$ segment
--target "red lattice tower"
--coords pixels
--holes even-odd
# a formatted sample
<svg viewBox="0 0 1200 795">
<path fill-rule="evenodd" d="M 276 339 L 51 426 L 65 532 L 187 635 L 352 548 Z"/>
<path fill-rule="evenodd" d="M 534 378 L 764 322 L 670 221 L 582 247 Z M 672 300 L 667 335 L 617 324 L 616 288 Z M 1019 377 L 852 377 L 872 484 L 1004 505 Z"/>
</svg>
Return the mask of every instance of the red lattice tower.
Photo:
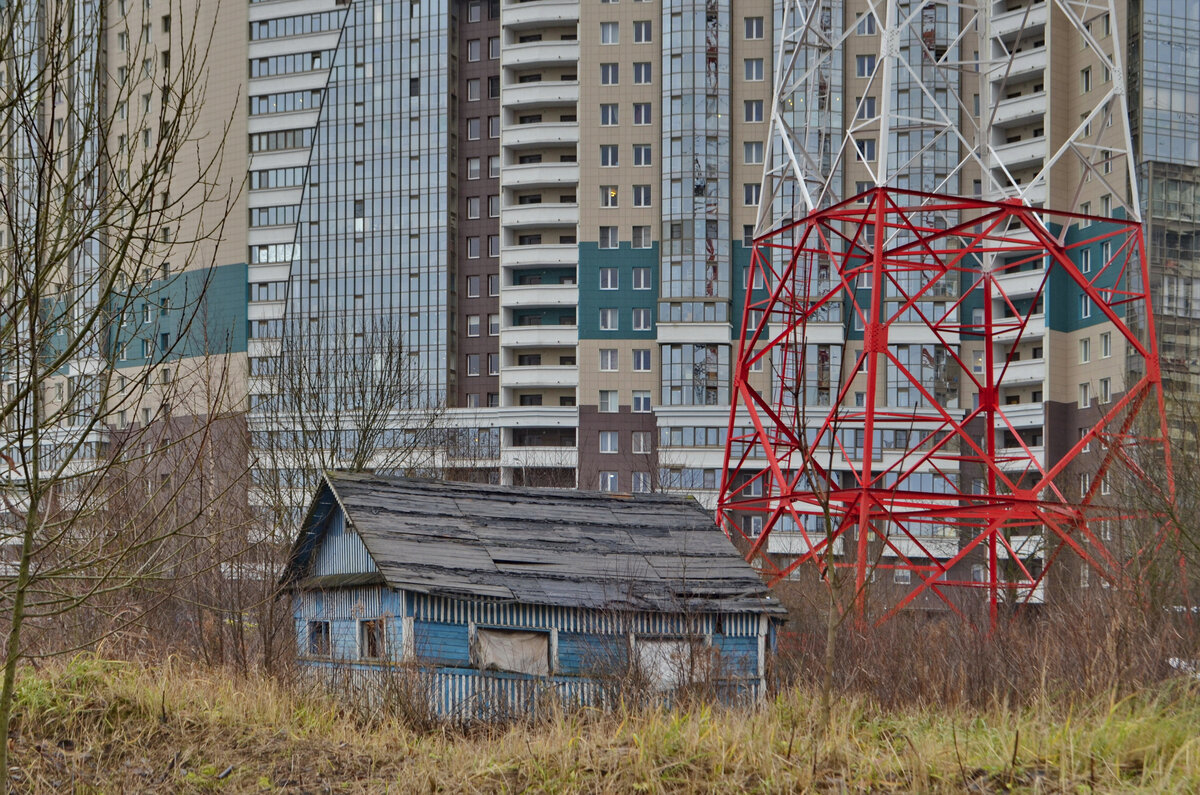
<svg viewBox="0 0 1200 795">
<path fill-rule="evenodd" d="M 751 268 L 762 290 L 748 290 L 744 316 L 756 322 L 741 338 L 718 519 L 776 581 L 807 564 L 852 569 L 859 611 L 866 611 L 867 584 L 875 571 L 907 570 L 912 587 L 887 605 L 882 621 L 927 593 L 961 614 L 967 601 L 951 594 L 983 593 L 993 622 L 1001 603 L 1041 600 L 1046 574 L 1073 554 L 1107 582 L 1123 583 L 1129 564 L 1167 532 L 1159 525 L 1130 549 L 1128 535 L 1110 529 L 1157 521 L 1136 508 L 1115 506 L 1101 494 L 1115 477 L 1153 494 L 1173 489 L 1141 224 L 1030 208 L 1018 200 L 992 202 L 877 187 L 757 238 Z M 1087 397 L 1097 400 L 1092 428 L 1058 446 L 1032 444 L 1020 431 L 1029 404 L 1007 405 L 998 399 L 1004 387 L 1026 377 L 1019 353 L 1040 326 L 1053 330 L 1085 307 L 1110 335 L 1112 356 L 1128 351 L 1130 376 L 1103 395 L 1100 384 L 1089 384 Z M 1044 383 L 1062 402 L 1083 400 L 1082 392 L 1063 397 L 1054 370 L 1055 351 L 1044 351 Z M 1091 477 L 1085 485 L 1074 466 L 1086 453 Z M 761 532 L 744 532 L 755 516 L 761 517 Z M 785 552 L 767 554 L 774 534 Z"/>
</svg>

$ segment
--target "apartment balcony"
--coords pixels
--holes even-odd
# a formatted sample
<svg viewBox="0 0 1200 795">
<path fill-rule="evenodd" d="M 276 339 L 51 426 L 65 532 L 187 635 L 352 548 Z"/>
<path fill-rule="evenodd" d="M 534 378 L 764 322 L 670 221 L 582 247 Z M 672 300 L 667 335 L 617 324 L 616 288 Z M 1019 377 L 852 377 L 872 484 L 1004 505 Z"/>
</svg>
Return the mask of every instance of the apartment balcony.
<svg viewBox="0 0 1200 795">
<path fill-rule="evenodd" d="M 1000 357 L 993 368 L 995 378 L 1000 379 L 1003 372 L 1003 385 L 1008 386 L 1023 384 L 1042 383 L 1045 379 L 1045 360 L 1041 358 L 1020 360 L 1009 362 L 1005 368 L 1004 360 Z M 999 356 L 1005 355 L 1003 351 L 998 351 Z"/>
<path fill-rule="evenodd" d="M 1043 117 L 1047 111 L 1046 91 L 1042 91 L 1008 99 L 1003 99 L 998 102 L 992 119 L 996 125 L 1013 125 L 1027 123 L 1037 118 Z"/>
<path fill-rule="evenodd" d="M 1002 164 L 1011 172 L 1016 169 L 1028 166 L 1045 159 L 1047 142 L 1044 135 L 1010 143 L 998 144 L 991 146 L 991 167 L 997 168 Z"/>
<path fill-rule="evenodd" d="M 1038 290 L 1042 288 L 1046 280 L 1046 272 L 1042 267 L 1032 270 L 1001 272 L 995 276 L 996 285 L 1010 298 L 1034 295 Z"/>
<path fill-rule="evenodd" d="M 1015 341 L 1019 332 L 1022 340 L 1032 340 L 1042 338 L 1045 334 L 1045 313 L 1037 313 L 1029 316 L 1023 331 L 1019 327 L 1022 319 L 1018 317 L 999 318 L 995 321 L 995 325 L 1003 330 L 997 332 L 994 336 L 994 341 L 1002 343 L 1011 343 Z"/>
<path fill-rule="evenodd" d="M 534 326 L 513 326 L 501 329 L 500 344 L 502 348 L 527 347 L 559 347 L 566 346 L 573 347 L 578 344 L 578 328 L 574 325 L 538 325 Z"/>
<path fill-rule="evenodd" d="M 1043 1 L 1028 6 L 997 14 L 991 17 L 991 36 L 998 38 L 1009 39 L 1023 30 L 1022 38 L 1029 37 L 1034 37 L 1040 32 L 1044 31 L 1048 15 L 1047 11 L 1048 3 Z"/>
<path fill-rule="evenodd" d="M 537 365 L 523 366 L 516 365 L 503 367 L 500 384 L 504 388 L 574 388 L 578 386 L 579 378 L 578 367 L 569 365 Z"/>
<path fill-rule="evenodd" d="M 501 303 L 507 308 L 523 308 L 557 306 L 577 306 L 579 297 L 578 287 L 574 284 L 543 284 L 539 285 L 527 285 L 507 286 L 503 288 Z"/>
<path fill-rule="evenodd" d="M 1013 405 L 1002 405 L 1000 410 L 1012 426 L 1018 429 L 1041 428 L 1044 424 L 1045 419 L 1044 404 L 1040 401 Z M 1003 420 L 998 418 L 994 427 L 999 430 L 1009 427 Z"/>
<path fill-rule="evenodd" d="M 502 90 L 501 101 L 506 108 L 515 110 L 530 107 L 576 106 L 579 99 L 579 81 L 541 81 L 532 83 L 520 83 L 504 86 Z"/>
<path fill-rule="evenodd" d="M 501 252 L 501 261 L 503 266 L 507 268 L 561 266 L 576 266 L 578 261 L 578 246 L 574 244 L 542 244 L 505 246 Z"/>
<path fill-rule="evenodd" d="M 657 341 L 664 344 L 683 343 L 695 343 L 699 344 L 708 343 L 728 343 L 731 338 L 731 324 L 727 322 L 658 322 L 657 327 Z"/>
<path fill-rule="evenodd" d="M 543 40 L 544 41 L 510 44 L 502 50 L 501 65 L 507 68 L 525 68 L 549 66 L 568 65 L 578 62 L 580 53 L 579 41 Z"/>
<path fill-rule="evenodd" d="M 579 221 L 579 210 L 577 204 L 550 203 L 539 203 L 535 204 L 515 205 L 502 208 L 501 223 L 505 228 L 578 226 Z"/>
<path fill-rule="evenodd" d="M 916 541 L 900 533 L 893 533 L 889 538 L 889 545 L 885 545 L 882 551 L 882 558 L 896 558 L 898 552 L 908 558 L 921 558 L 946 559 L 954 557 L 959 552 L 959 539 L 955 536 L 919 536 Z"/>
<path fill-rule="evenodd" d="M 1044 71 L 1049 66 L 1049 61 L 1046 46 L 1027 49 L 1010 56 L 1006 56 L 1001 52 L 996 53 L 990 73 L 991 79 L 997 84 L 1002 81 L 1007 85 L 1012 85 L 1020 78 L 1033 76 Z"/>
<path fill-rule="evenodd" d="M 578 466 L 578 450 L 574 447 L 564 447 L 552 446 L 538 447 L 530 446 L 528 447 L 509 447 L 501 449 L 500 462 L 501 467 L 520 468 L 574 468 Z"/>
<path fill-rule="evenodd" d="M 523 3 L 519 0 L 510 0 L 501 7 L 501 23 L 504 28 L 513 30 L 530 29 L 543 29 L 560 24 L 579 23 L 579 0 L 527 0 Z"/>
<path fill-rule="evenodd" d="M 777 532 L 773 531 L 766 541 L 767 553 L 788 556 L 801 556 L 809 553 L 811 549 L 825 541 L 826 537 L 824 533 L 808 533 L 808 541 L 800 532 Z M 822 547 L 821 554 L 831 553 L 836 556 L 843 554 L 843 537 L 839 536 L 832 542 L 831 549 Z"/>
<path fill-rule="evenodd" d="M 1045 455 L 1044 446 L 1030 446 L 1027 454 L 1024 448 L 1019 447 L 1001 448 L 997 449 L 996 454 L 998 461 L 998 467 L 1004 472 L 1022 472 L 1028 470 L 1035 473 L 1034 461 L 1041 469 L 1045 469 Z"/>
<path fill-rule="evenodd" d="M 1045 538 L 1040 535 L 1014 535 L 1009 537 L 1009 543 L 1017 556 L 1023 560 L 1027 560 L 1031 558 L 1044 559 L 1045 555 Z M 1009 559 L 1009 549 L 1000 543 L 997 550 L 999 558 Z"/>
<path fill-rule="evenodd" d="M 579 165 L 573 162 L 515 164 L 503 167 L 502 174 L 502 183 L 505 188 L 512 189 L 564 186 L 576 186 L 579 182 Z"/>
<path fill-rule="evenodd" d="M 538 122 L 540 123 L 518 124 L 505 127 L 502 132 L 502 146 L 513 149 L 526 149 L 531 148 L 542 149 L 560 146 L 577 145 L 579 141 L 579 126 L 577 122 Z"/>
</svg>

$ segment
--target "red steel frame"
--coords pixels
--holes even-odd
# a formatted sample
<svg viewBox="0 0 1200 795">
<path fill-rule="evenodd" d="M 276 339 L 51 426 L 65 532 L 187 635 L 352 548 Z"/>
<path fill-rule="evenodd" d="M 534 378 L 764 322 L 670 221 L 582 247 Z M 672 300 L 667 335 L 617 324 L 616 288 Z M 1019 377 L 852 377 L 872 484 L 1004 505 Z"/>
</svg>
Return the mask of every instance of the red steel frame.
<svg viewBox="0 0 1200 795">
<path fill-rule="evenodd" d="M 1030 208 L 1016 201 L 993 202 L 877 187 L 757 238 L 743 317 L 758 319 L 740 338 L 718 519 L 727 533 L 743 537 L 749 553 L 776 582 L 807 563 L 853 569 L 858 614 L 865 617 L 867 584 L 874 570 L 908 569 L 912 587 L 877 618 L 885 620 L 928 591 L 962 616 L 964 601 L 949 598 L 951 587 L 984 591 L 992 623 L 1003 603 L 1023 604 L 1036 597 L 1048 571 L 1065 555 L 1075 554 L 1108 582 L 1121 582 L 1131 555 L 1126 543 L 1110 544 L 1098 521 L 1118 524 L 1147 518 L 1136 509 L 1115 507 L 1098 498 L 1103 481 L 1121 471 L 1146 488 L 1173 491 L 1161 384 L 1141 227 L 1138 223 Z M 999 395 L 1035 325 L 1077 314 L 1086 299 L 1113 341 L 1112 353 L 1141 359 L 1137 374 L 1098 409 L 1100 419 L 1056 461 L 1023 439 Z M 797 557 L 781 564 L 767 553 L 766 540 L 782 525 L 798 548 Z M 840 371 L 825 373 L 813 347 L 824 342 L 839 347 L 846 335 L 862 339 L 843 348 Z M 978 404 L 962 407 L 938 397 L 938 387 L 921 370 L 941 384 L 957 383 L 960 396 L 977 391 Z M 886 405 L 884 389 L 890 383 L 920 395 L 912 409 Z M 920 367 L 904 362 L 890 342 L 921 343 Z M 878 433 L 904 430 L 908 445 L 883 449 Z M 1090 487 L 1081 495 L 1076 463 L 1089 450 Z M 982 344 L 982 367 L 965 362 L 960 346 Z M 954 569 L 964 563 L 985 564 L 985 576 L 962 577 Z M 828 400 L 808 406 L 802 392 L 824 385 Z M 740 520 L 749 515 L 762 516 L 762 532 L 747 535 Z M 1045 386 L 1062 402 L 1075 401 L 1075 383 L 1065 399 L 1048 372 Z M 1083 247 L 1106 254 L 1080 268 Z M 937 537 L 956 540 L 939 555 Z M 1166 530 L 1161 522 L 1149 543 L 1157 544 Z M 866 393 L 863 405 L 853 405 L 852 392 Z M 1017 444 L 1001 445 L 1006 429 Z M 842 321 L 827 315 L 840 304 Z"/>
</svg>

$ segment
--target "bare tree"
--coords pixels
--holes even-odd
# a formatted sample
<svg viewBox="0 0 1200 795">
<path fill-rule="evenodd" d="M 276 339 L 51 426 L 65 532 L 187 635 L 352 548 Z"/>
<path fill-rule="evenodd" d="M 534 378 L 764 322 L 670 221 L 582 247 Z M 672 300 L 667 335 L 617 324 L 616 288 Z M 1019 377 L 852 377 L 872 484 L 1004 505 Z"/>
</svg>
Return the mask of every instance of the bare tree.
<svg viewBox="0 0 1200 795">
<path fill-rule="evenodd" d="M 164 538 L 196 524 L 201 511 L 176 499 L 179 491 L 169 482 L 129 474 L 179 441 L 162 421 L 173 415 L 170 393 L 211 374 L 190 362 L 204 317 L 208 276 L 223 223 L 242 179 L 221 178 L 226 123 L 202 124 L 207 60 L 217 6 L 186 15 L 181 4 L 168 31 L 170 60 L 149 43 L 159 24 L 132 14 L 113 17 L 106 2 L 14 0 L 0 7 L 0 59 L 5 87 L 0 112 L 0 377 L 0 425 L 3 429 L 3 543 L 9 557 L 0 595 L 6 634 L 0 725 L 7 738 L 18 661 L 31 650 L 23 630 L 49 624 L 132 585 L 168 576 L 173 565 Z M 201 420 L 184 435 L 204 434 L 209 425 Z M 204 418 L 231 408 L 221 405 L 205 407 Z M 1 744 L 0 769 L 7 771 L 7 744 Z"/>
<path fill-rule="evenodd" d="M 381 316 L 371 320 L 327 316 L 318 321 L 288 319 L 281 334 L 276 355 L 258 359 L 259 370 L 251 374 L 262 387 L 250 420 L 254 473 L 251 497 L 256 516 L 261 591 L 250 589 L 237 596 L 253 606 L 265 663 L 274 664 L 279 638 L 285 637 L 291 615 L 286 602 L 276 599 L 276 587 L 295 529 L 321 475 L 328 470 L 370 471 L 382 474 L 438 475 L 449 450 L 461 458 L 465 451 L 454 449 L 465 435 L 444 427 L 444 395 L 423 381 L 418 360 L 404 333 L 388 319 Z"/>
</svg>

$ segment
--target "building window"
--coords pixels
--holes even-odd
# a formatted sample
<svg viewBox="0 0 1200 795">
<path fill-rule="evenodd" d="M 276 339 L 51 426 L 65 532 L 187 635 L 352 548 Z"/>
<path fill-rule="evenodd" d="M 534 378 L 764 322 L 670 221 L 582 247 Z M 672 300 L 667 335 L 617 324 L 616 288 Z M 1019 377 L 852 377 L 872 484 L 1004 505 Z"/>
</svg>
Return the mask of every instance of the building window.
<svg viewBox="0 0 1200 795">
<path fill-rule="evenodd" d="M 1088 363 L 1090 360 L 1090 338 L 1085 338 L 1080 340 L 1079 341 L 1079 363 Z"/>
<path fill-rule="evenodd" d="M 634 166 L 648 166 L 652 165 L 652 148 L 650 144 L 633 144 L 633 158 Z"/>
<path fill-rule="evenodd" d="M 743 187 L 744 193 L 744 206 L 757 206 L 759 202 L 761 187 L 760 183 L 745 183 Z"/>
<path fill-rule="evenodd" d="M 1108 358 L 1112 355 L 1111 342 L 1111 332 L 1105 332 L 1100 335 L 1100 354 L 1102 358 Z"/>
<path fill-rule="evenodd" d="M 856 56 L 856 76 L 860 78 L 868 78 L 874 73 L 876 65 L 876 55 L 872 54 L 861 54 Z"/>
<path fill-rule="evenodd" d="M 601 85 L 619 85 L 619 65 L 616 63 L 600 63 L 601 79 Z"/>
<path fill-rule="evenodd" d="M 599 229 L 599 240 L 598 247 L 602 249 L 614 249 L 618 248 L 618 235 L 616 226 L 601 226 Z"/>
<path fill-rule="evenodd" d="M 650 493 L 651 489 L 650 472 L 632 472 L 632 491 L 635 493 Z"/>
<path fill-rule="evenodd" d="M 467 180 L 476 180 L 480 178 L 481 159 L 477 157 L 472 157 L 467 159 Z"/>
<path fill-rule="evenodd" d="M 488 257 L 499 257 L 500 244 L 498 235 L 488 235 Z"/>
<path fill-rule="evenodd" d="M 619 44 L 619 22 L 600 22 L 600 43 L 606 45 L 614 45 Z"/>
<path fill-rule="evenodd" d="M 466 366 L 467 376 L 478 376 L 480 373 L 480 358 L 479 354 L 468 354 L 466 357 Z"/>
<path fill-rule="evenodd" d="M 762 164 L 764 155 L 764 145 L 762 141 L 748 141 L 744 143 L 744 163 L 750 165 Z"/>
<path fill-rule="evenodd" d="M 308 621 L 307 653 L 311 656 L 328 657 L 331 653 L 330 621 Z"/>
<path fill-rule="evenodd" d="M 467 315 L 467 337 L 476 337 L 480 336 L 480 315 Z"/>
<path fill-rule="evenodd" d="M 1090 588 L 1090 566 L 1085 562 L 1081 562 L 1080 567 L 1080 588 Z"/>
<path fill-rule="evenodd" d="M 489 55 L 489 59 L 496 60 L 500 58 L 500 41 L 499 37 L 491 37 L 488 39 Z"/>
<path fill-rule="evenodd" d="M 1081 319 L 1086 319 L 1091 317 L 1092 311 L 1092 303 L 1090 298 L 1086 295 L 1082 295 L 1080 298 L 1080 315 Z"/>
<path fill-rule="evenodd" d="M 651 368 L 651 353 L 650 349 L 633 349 L 633 370 L 636 372 L 649 372 Z"/>
<path fill-rule="evenodd" d="M 635 62 L 633 65 L 633 81 L 635 85 L 645 85 L 652 83 L 652 67 L 650 62 Z"/>
<path fill-rule="evenodd" d="M 764 32 L 763 17 L 758 16 L 754 17 L 744 17 L 744 26 L 745 38 L 749 40 L 756 40 L 764 38 Z"/>
<path fill-rule="evenodd" d="M 467 101 L 478 101 L 480 98 L 480 93 L 481 83 L 480 79 L 476 78 L 467 80 Z"/>
<path fill-rule="evenodd" d="M 601 308 L 599 311 L 599 328 L 603 331 L 613 331 L 618 330 L 618 309 L 614 308 Z"/>
<path fill-rule="evenodd" d="M 549 676 L 552 672 L 552 658 L 549 632 L 539 631 L 486 628 L 478 627 L 470 639 L 469 656 L 471 665 L 478 670 L 509 672 L 534 676 Z"/>
<path fill-rule="evenodd" d="M 856 27 L 856 35 L 875 35 L 877 30 L 875 17 L 873 13 L 867 12 L 858 16 Z"/>
<path fill-rule="evenodd" d="M 893 580 L 895 584 L 904 585 L 909 585 L 911 582 L 911 573 L 910 569 L 898 568 L 893 571 Z"/>
<path fill-rule="evenodd" d="M 600 188 L 600 206 L 603 208 L 615 208 L 619 206 L 618 197 L 618 190 L 617 186 L 611 185 L 602 185 Z"/>
<path fill-rule="evenodd" d="M 651 199 L 651 185 L 633 185 L 633 207 L 650 207 L 652 202 Z"/>
<path fill-rule="evenodd" d="M 1080 71 L 1080 81 L 1081 93 L 1085 93 L 1090 91 L 1092 87 L 1092 72 L 1091 67 L 1086 67 Z"/>
<path fill-rule="evenodd" d="M 748 100 L 744 101 L 744 117 L 746 122 L 763 122 L 763 114 L 764 102 L 760 99 Z"/>
<path fill-rule="evenodd" d="M 491 218 L 498 218 L 500 213 L 500 206 L 499 195 L 488 195 L 488 216 Z"/>
<path fill-rule="evenodd" d="M 650 391 L 635 390 L 633 393 L 633 400 L 632 411 L 635 413 L 649 413 L 651 410 L 651 395 Z"/>
<path fill-rule="evenodd" d="M 876 104 L 876 98 L 871 96 L 856 99 L 856 104 L 857 112 L 856 117 L 860 120 L 865 120 L 877 117 Z"/>
<path fill-rule="evenodd" d="M 634 43 L 650 43 L 652 40 L 652 28 L 651 21 L 647 20 L 633 21 Z"/>
<path fill-rule="evenodd" d="M 500 174 L 500 159 L 498 155 L 491 155 L 488 159 L 488 173 L 490 178 L 497 178 Z"/>
<path fill-rule="evenodd" d="M 632 310 L 632 327 L 634 331 L 647 331 L 651 330 L 651 310 L 648 308 L 636 308 Z"/>
<path fill-rule="evenodd" d="M 481 57 L 481 42 L 477 39 L 468 40 L 468 62 L 478 62 Z"/>
<path fill-rule="evenodd" d="M 1091 483 L 1091 478 L 1090 473 L 1080 473 L 1079 480 L 1080 497 L 1085 497 L 1090 489 Z"/>
<path fill-rule="evenodd" d="M 605 267 L 599 269 L 599 286 L 601 290 L 616 290 L 619 286 L 619 272 L 617 268 L 613 267 Z"/>
<path fill-rule="evenodd" d="M 632 288 L 635 290 L 650 290 L 650 268 L 646 267 L 636 267 L 632 269 Z M 638 227 L 635 227 L 635 248 L 643 248 L 649 246 L 637 246 L 636 244 Z M 647 230 L 647 237 L 649 228 L 645 227 Z"/>
<path fill-rule="evenodd" d="M 617 144 L 604 144 L 600 146 L 600 167 L 617 167 L 619 164 L 619 150 Z"/>
<path fill-rule="evenodd" d="M 480 238 L 477 236 L 471 236 L 466 238 L 467 257 L 470 259 L 476 259 L 480 257 Z"/>
<path fill-rule="evenodd" d="M 872 138 L 863 138 L 855 141 L 859 161 L 868 162 L 874 162 L 876 158 L 876 140 Z"/>
<path fill-rule="evenodd" d="M 467 217 L 469 219 L 476 219 L 480 218 L 481 206 L 481 201 L 480 197 L 468 197 L 466 205 Z"/>
<path fill-rule="evenodd" d="M 1091 273 L 1091 253 L 1090 249 L 1085 248 L 1080 250 L 1079 266 L 1082 273 Z"/>
<path fill-rule="evenodd" d="M 617 349 L 599 349 L 599 372 L 618 372 L 618 353 Z"/>
<path fill-rule="evenodd" d="M 480 119 L 478 118 L 469 118 L 467 121 L 467 139 L 472 141 L 480 139 L 481 132 Z"/>
<path fill-rule="evenodd" d="M 616 431 L 601 431 L 599 434 L 599 452 L 606 454 L 615 454 L 619 452 L 619 433 Z"/>
<path fill-rule="evenodd" d="M 614 413 L 619 410 L 618 397 L 618 390 L 599 390 L 598 411 L 602 413 Z"/>
<path fill-rule="evenodd" d="M 744 65 L 745 81 L 764 81 L 764 61 L 762 58 L 744 59 Z"/>
<path fill-rule="evenodd" d="M 601 126 L 613 126 L 617 125 L 619 116 L 618 111 L 618 104 L 614 103 L 606 103 L 600 105 L 600 122 Z"/>
<path fill-rule="evenodd" d="M 651 227 L 646 225 L 637 225 L 632 228 L 632 247 L 636 249 L 647 249 L 652 247 L 651 231 Z M 648 285 L 644 288 L 637 287 L 635 279 L 635 289 L 648 289 Z M 635 276 L 639 269 L 635 269 Z"/>
<path fill-rule="evenodd" d="M 1091 404 L 1091 397 L 1090 384 L 1084 383 L 1079 385 L 1078 390 L 1078 404 L 1079 408 L 1088 408 Z"/>
<path fill-rule="evenodd" d="M 1102 404 L 1108 404 L 1111 400 L 1111 377 L 1100 378 L 1098 385 L 1098 401 Z"/>
<path fill-rule="evenodd" d="M 651 114 L 652 112 L 652 103 L 633 103 L 633 124 L 636 126 L 643 126 L 652 124 Z"/>
<path fill-rule="evenodd" d="M 359 656 L 364 659 L 382 659 L 386 654 L 386 627 L 384 619 L 368 619 L 359 622 Z"/>
<path fill-rule="evenodd" d="M 634 431 L 632 434 L 632 452 L 636 454 L 647 454 L 651 452 L 651 433 L 647 431 Z"/>
<path fill-rule="evenodd" d="M 601 471 L 599 474 L 599 491 L 604 492 L 615 492 L 619 490 L 618 481 L 618 473 L 614 471 Z"/>
<path fill-rule="evenodd" d="M 499 295 L 500 287 L 499 274 L 488 274 L 488 295 L 494 297 Z"/>
<path fill-rule="evenodd" d="M 492 313 L 488 315 L 488 332 L 489 336 L 498 336 L 500 328 L 500 323 L 499 314 Z"/>
</svg>

